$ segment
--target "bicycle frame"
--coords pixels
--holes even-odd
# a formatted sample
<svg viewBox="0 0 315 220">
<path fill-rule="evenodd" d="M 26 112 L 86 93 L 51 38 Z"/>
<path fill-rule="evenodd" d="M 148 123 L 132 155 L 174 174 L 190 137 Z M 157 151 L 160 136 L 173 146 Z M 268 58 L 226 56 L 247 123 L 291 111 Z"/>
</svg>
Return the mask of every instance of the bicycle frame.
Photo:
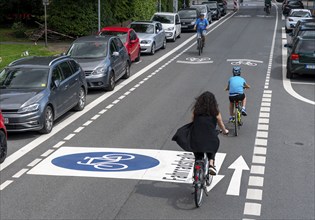
<svg viewBox="0 0 315 220">
<path fill-rule="evenodd" d="M 242 116 L 241 112 L 242 106 L 242 101 L 234 101 L 234 122 L 235 136 L 238 136 L 238 130 L 242 124 Z"/>
</svg>

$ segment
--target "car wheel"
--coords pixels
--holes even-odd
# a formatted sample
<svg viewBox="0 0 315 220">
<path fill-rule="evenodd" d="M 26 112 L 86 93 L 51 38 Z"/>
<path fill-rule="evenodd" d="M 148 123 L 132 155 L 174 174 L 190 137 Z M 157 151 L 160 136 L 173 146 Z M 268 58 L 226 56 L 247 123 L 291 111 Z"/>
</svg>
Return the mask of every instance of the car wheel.
<svg viewBox="0 0 315 220">
<path fill-rule="evenodd" d="M 173 38 L 172 37 L 172 42 L 175 42 L 176 40 L 176 33 L 175 31 Z"/>
<path fill-rule="evenodd" d="M 0 163 L 1 163 L 5 160 L 7 153 L 7 141 L 5 133 L 1 130 L 0 131 Z"/>
<path fill-rule="evenodd" d="M 166 47 L 166 42 L 167 44 L 166 39 L 166 37 L 163 42 L 162 49 L 165 49 Z"/>
<path fill-rule="evenodd" d="M 154 55 L 155 53 L 156 48 L 155 47 L 155 43 L 153 43 L 151 49 L 151 55 Z"/>
<path fill-rule="evenodd" d="M 135 58 L 135 62 L 139 62 L 140 60 L 141 54 L 141 50 L 139 49 L 138 55 L 136 59 Z"/>
<path fill-rule="evenodd" d="M 115 78 L 113 70 L 110 74 L 109 79 L 109 84 L 106 88 L 107 91 L 113 91 L 115 87 Z"/>
<path fill-rule="evenodd" d="M 130 76 L 130 66 L 129 62 L 126 62 L 125 71 L 125 73 L 122 78 L 125 79 L 129 78 Z"/>
<path fill-rule="evenodd" d="M 49 106 L 48 105 L 45 109 L 43 115 L 44 113 L 44 122 L 43 127 L 39 132 L 43 134 L 47 134 L 50 133 L 53 127 L 54 120 L 53 111 L 51 107 Z"/>
<path fill-rule="evenodd" d="M 78 97 L 79 99 L 77 104 L 74 108 L 74 110 L 79 111 L 83 110 L 85 106 L 86 102 L 86 95 L 85 91 L 83 87 L 81 87 L 79 93 L 78 92 Z"/>
<path fill-rule="evenodd" d="M 288 67 L 287 70 L 286 76 L 288 79 L 292 79 L 293 78 L 293 74 Z"/>
</svg>

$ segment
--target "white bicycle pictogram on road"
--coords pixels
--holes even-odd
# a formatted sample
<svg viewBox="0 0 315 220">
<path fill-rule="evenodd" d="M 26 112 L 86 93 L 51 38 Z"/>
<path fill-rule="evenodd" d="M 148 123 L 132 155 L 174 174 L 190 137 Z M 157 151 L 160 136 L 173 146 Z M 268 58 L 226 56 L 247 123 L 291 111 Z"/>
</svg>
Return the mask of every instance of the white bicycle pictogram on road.
<svg viewBox="0 0 315 220">
<path fill-rule="evenodd" d="M 237 66 L 242 65 L 253 66 L 257 66 L 259 62 L 260 63 L 263 63 L 263 61 L 254 60 L 244 59 L 227 59 L 228 62 L 231 62 L 231 65 L 239 65 Z"/>
<path fill-rule="evenodd" d="M 128 154 L 106 154 L 101 157 L 86 157 L 83 159 L 88 161 L 87 162 L 83 162 L 81 161 L 77 162 L 77 164 L 84 165 L 92 166 L 97 169 L 102 170 L 114 171 L 115 170 L 123 170 L 128 168 L 128 165 L 119 162 L 124 161 L 131 160 L 135 158 L 135 156 Z"/>
<path fill-rule="evenodd" d="M 193 62 L 202 62 L 209 61 L 212 59 L 208 57 L 199 58 L 193 57 L 189 57 L 185 59 L 188 61 Z"/>
</svg>

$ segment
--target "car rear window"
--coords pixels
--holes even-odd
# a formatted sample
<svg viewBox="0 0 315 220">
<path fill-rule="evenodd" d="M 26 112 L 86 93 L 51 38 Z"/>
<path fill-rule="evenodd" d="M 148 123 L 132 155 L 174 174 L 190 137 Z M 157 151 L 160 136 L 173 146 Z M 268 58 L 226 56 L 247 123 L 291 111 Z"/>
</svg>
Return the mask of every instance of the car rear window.
<svg viewBox="0 0 315 220">
<path fill-rule="evenodd" d="M 102 30 L 101 35 L 107 35 L 118 36 L 121 40 L 124 44 L 127 40 L 127 34 L 126 32 L 112 31 L 103 31 Z"/>
<path fill-rule="evenodd" d="M 314 54 L 315 52 L 315 43 L 313 39 L 302 39 L 304 40 L 300 40 L 297 45 L 295 50 L 298 54 L 299 53 Z"/>
<path fill-rule="evenodd" d="M 293 17 L 310 17 L 310 13 L 305 11 L 293 11 L 290 16 Z"/>
<path fill-rule="evenodd" d="M 130 27 L 131 28 L 135 30 L 135 32 L 140 33 L 154 34 L 154 25 L 150 24 L 131 24 Z"/>
<path fill-rule="evenodd" d="M 184 11 L 179 11 L 178 13 L 180 17 L 181 18 L 195 18 L 197 17 L 197 13 L 196 10 L 182 10 Z"/>
<path fill-rule="evenodd" d="M 170 24 L 174 24 L 174 16 L 172 15 L 154 15 L 151 20 L 156 21 L 163 23 Z"/>
<path fill-rule="evenodd" d="M 49 71 L 48 69 L 36 68 L 26 68 L 20 67 L 22 68 L 8 68 L 3 70 L 0 74 L 0 87 L 3 88 L 43 88 L 47 86 L 47 83 Z"/>
</svg>

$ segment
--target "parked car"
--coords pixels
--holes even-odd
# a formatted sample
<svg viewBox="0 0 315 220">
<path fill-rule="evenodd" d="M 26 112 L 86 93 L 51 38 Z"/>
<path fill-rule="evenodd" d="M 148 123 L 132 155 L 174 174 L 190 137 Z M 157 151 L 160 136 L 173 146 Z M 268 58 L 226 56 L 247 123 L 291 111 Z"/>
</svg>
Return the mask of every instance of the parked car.
<svg viewBox="0 0 315 220">
<path fill-rule="evenodd" d="M 224 3 L 223 2 L 219 2 L 218 5 L 219 9 L 221 13 L 221 16 L 225 16 L 227 12 L 227 5 Z"/>
<path fill-rule="evenodd" d="M 291 31 L 292 31 L 296 24 L 298 20 L 307 18 L 312 19 L 312 15 L 310 10 L 308 9 L 292 9 L 289 14 L 287 18 L 286 19 L 285 29 L 287 33 Z"/>
<path fill-rule="evenodd" d="M 221 18 L 221 12 L 219 8 L 218 3 L 215 1 L 209 1 L 205 2 L 202 2 L 202 4 L 208 5 L 206 6 L 210 9 L 212 17 L 212 20 L 217 20 Z"/>
<path fill-rule="evenodd" d="M 303 33 L 304 36 L 306 32 L 315 31 L 315 22 L 305 22 L 307 23 L 302 23 L 297 26 L 292 30 L 294 31 L 289 34 L 290 38 L 289 37 L 288 43 L 293 43 L 295 39 Z"/>
<path fill-rule="evenodd" d="M 153 21 L 157 21 L 161 23 L 164 30 L 165 31 L 166 39 L 171 40 L 174 42 L 176 41 L 176 38 L 180 38 L 181 32 L 181 23 L 180 18 L 178 13 L 177 13 L 158 12 L 154 14 L 151 19 Z"/>
<path fill-rule="evenodd" d="M 165 49 L 166 47 L 166 39 L 165 32 L 163 28 L 161 23 L 156 21 L 135 21 L 130 24 L 130 28 L 134 29 L 138 35 L 140 39 L 140 45 L 142 54 L 143 53 L 150 53 L 151 55 L 155 54 L 156 50 L 161 49 L 159 48 Z"/>
<path fill-rule="evenodd" d="M 294 74 L 300 74 L 298 75 L 306 74 L 315 75 L 315 40 L 314 36 L 308 36 L 300 37 L 300 36 L 291 44 L 287 44 L 284 46 L 288 48 L 287 70 L 287 72 L 286 77 L 290 79 L 293 78 Z"/>
<path fill-rule="evenodd" d="M 304 6 L 302 1 L 297 0 L 295 1 L 290 1 L 286 4 L 284 5 L 283 10 L 283 15 L 287 16 L 290 13 L 291 9 L 304 9 Z"/>
<path fill-rule="evenodd" d="M 47 133 L 51 132 L 55 120 L 73 108 L 79 111 L 84 109 L 86 103 L 87 85 L 84 73 L 79 64 L 73 59 L 67 56 L 59 57 L 29 57 L 20 59 L 13 62 L 1 71 L 0 76 L 0 100 L 2 112 L 8 132 L 36 130 L 42 133 Z"/>
<path fill-rule="evenodd" d="M 196 21 L 199 17 L 200 13 L 198 9 L 194 8 L 185 8 L 180 10 L 179 9 L 178 13 L 180 17 L 181 23 L 181 27 L 182 31 L 192 31 L 194 30 L 194 26 Z"/>
<path fill-rule="evenodd" d="M 0 110 L 0 165 L 5 160 L 7 153 L 7 132 L 5 124 L 7 121 L 8 120 L 4 118 L 2 114 L 1 109 Z"/>
<path fill-rule="evenodd" d="M 194 4 L 196 5 L 191 5 L 191 8 L 195 8 L 199 10 L 200 12 L 200 13 L 204 14 L 206 19 L 207 19 L 210 25 L 212 22 L 212 15 L 210 9 L 208 9 L 207 5 L 203 4 Z"/>
<path fill-rule="evenodd" d="M 136 61 L 136 62 L 140 61 L 141 48 L 140 47 L 140 41 L 136 33 L 133 29 L 125 27 L 104 27 L 106 28 L 102 28 L 99 34 L 100 35 L 111 35 L 118 36 L 121 40 L 126 48 L 128 52 L 131 62 Z"/>
<path fill-rule="evenodd" d="M 74 59 L 80 64 L 84 71 L 86 77 L 87 83 L 89 89 L 103 89 L 109 91 L 113 91 L 117 81 L 121 78 L 125 79 L 130 77 L 130 66 L 131 62 L 127 50 L 123 44 L 119 37 L 115 36 L 105 35 L 107 36 L 96 36 L 86 36 L 79 38 L 73 42 L 68 51 L 67 54 Z"/>
</svg>

